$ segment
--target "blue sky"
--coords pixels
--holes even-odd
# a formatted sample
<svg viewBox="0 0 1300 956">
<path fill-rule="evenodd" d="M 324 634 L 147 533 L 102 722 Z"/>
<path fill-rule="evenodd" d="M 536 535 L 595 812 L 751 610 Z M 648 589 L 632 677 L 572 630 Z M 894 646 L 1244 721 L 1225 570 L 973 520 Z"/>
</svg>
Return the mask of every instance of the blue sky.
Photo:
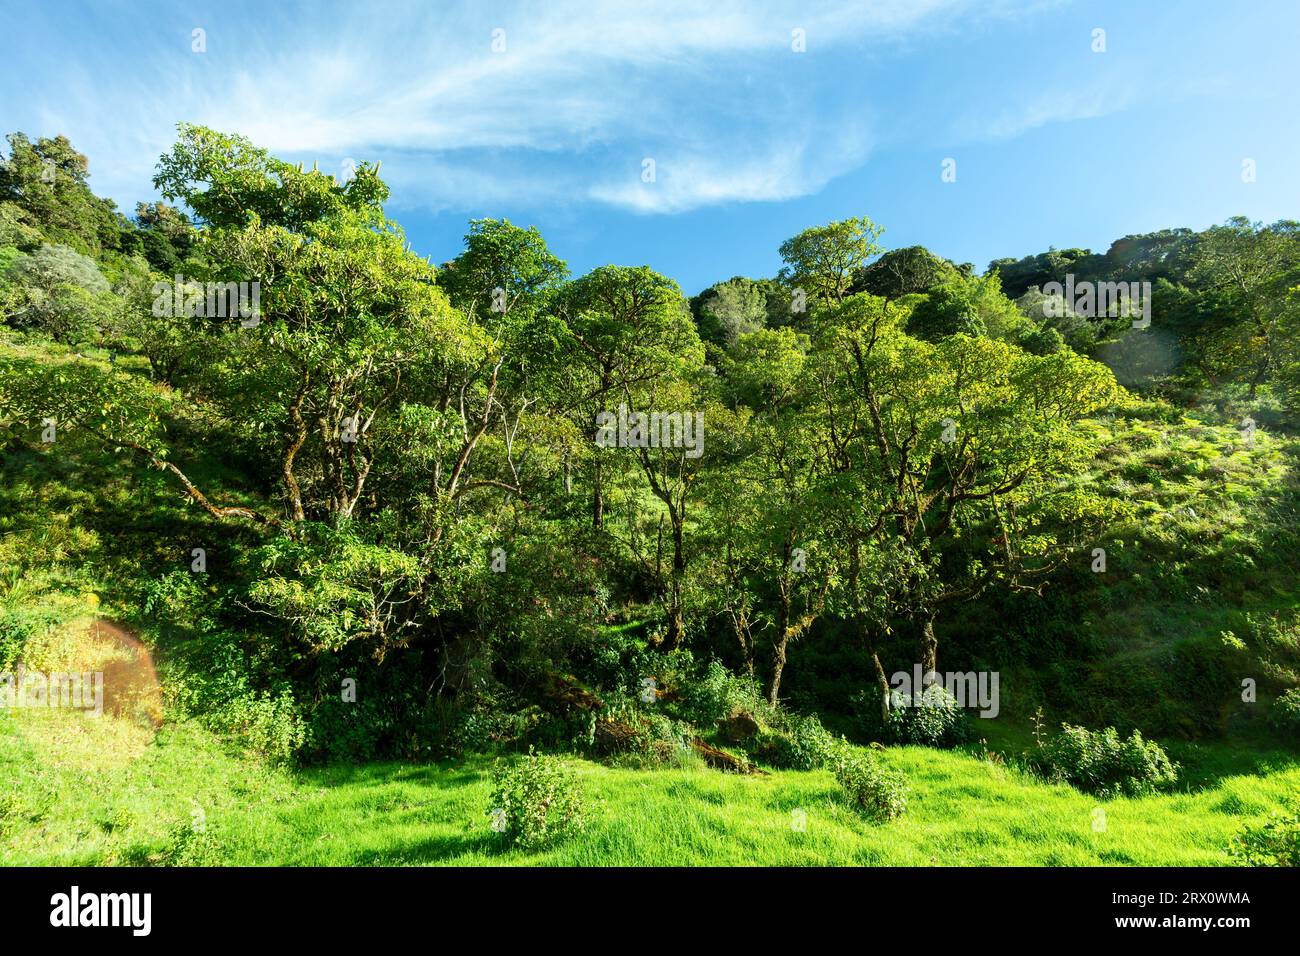
<svg viewBox="0 0 1300 956">
<path fill-rule="evenodd" d="M 731 275 L 773 275 L 781 242 L 806 226 L 864 213 L 884 225 L 887 248 L 919 243 L 961 263 L 1073 246 L 1102 249 L 1120 235 L 1182 225 L 1200 228 L 1239 213 L 1255 219 L 1300 218 L 1300 128 L 1296 107 L 1300 3 L 1053 2 L 1049 0 L 893 0 L 889 2 L 509 3 L 175 3 L 0 0 L 5 32 L 0 39 L 0 126 L 35 136 L 65 133 L 90 160 L 92 186 L 125 209 L 153 196 L 150 171 L 182 119 L 246 134 L 278 155 L 340 171 L 347 160 L 379 159 L 393 192 L 389 208 L 417 250 L 439 262 L 456 255 L 469 218 L 489 215 L 536 226 L 577 275 L 605 262 L 649 265 L 678 280 L 688 294 Z M 940 178 L 947 158 L 956 160 L 956 182 Z M 194 29 L 204 30 L 206 52 L 193 52 Z M 1093 52 L 1095 29 L 1105 30 L 1105 52 Z M 1255 160 L 1256 180 L 1242 182 L 1246 159 Z M 644 160 L 655 162 L 655 182 L 643 182 Z M 798 29 L 807 49 L 793 50 Z"/>
</svg>

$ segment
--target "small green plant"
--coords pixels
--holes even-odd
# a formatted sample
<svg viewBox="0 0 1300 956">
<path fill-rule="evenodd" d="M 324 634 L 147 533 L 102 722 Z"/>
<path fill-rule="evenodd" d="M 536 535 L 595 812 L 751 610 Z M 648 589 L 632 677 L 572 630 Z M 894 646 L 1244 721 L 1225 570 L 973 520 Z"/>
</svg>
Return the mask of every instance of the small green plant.
<svg viewBox="0 0 1300 956">
<path fill-rule="evenodd" d="M 173 827 L 169 832 L 166 846 L 152 861 L 154 865 L 176 867 L 195 867 L 216 866 L 221 864 L 221 849 L 206 828 L 200 829 L 188 823 L 181 823 Z"/>
<path fill-rule="evenodd" d="M 1274 729 L 1285 735 L 1295 735 L 1300 734 L 1300 688 L 1293 688 L 1280 695 L 1273 703 L 1270 713 L 1270 722 Z"/>
<path fill-rule="evenodd" d="M 841 741 L 836 747 L 830 761 L 830 769 L 856 809 L 875 822 L 882 823 L 896 819 L 907 810 L 907 786 L 901 774 L 885 766 L 878 756 L 854 750 L 850 745 Z"/>
<path fill-rule="evenodd" d="M 1274 813 L 1258 826 L 1247 825 L 1232 841 L 1229 847 L 1229 854 L 1242 865 L 1261 867 L 1300 867 L 1300 803 L 1296 803 L 1287 811 Z"/>
<path fill-rule="evenodd" d="M 1040 705 L 1036 709 L 1031 719 L 1033 728 L 1032 733 L 1035 741 L 1035 745 L 1038 749 L 1042 748 L 1046 739 L 1045 720 L 1043 709 Z"/>
<path fill-rule="evenodd" d="M 526 850 L 534 850 L 560 841 L 581 831 L 586 821 L 584 801 L 575 778 L 556 758 L 535 753 L 530 746 L 528 754 L 511 764 L 498 765 L 492 776 L 493 787 L 488 810 L 492 828 L 501 834 L 508 844 Z"/>
<path fill-rule="evenodd" d="M 120 834 L 130 829 L 135 823 L 135 815 L 129 808 L 120 807 L 107 818 L 102 820 L 100 824 L 106 832 Z"/>
<path fill-rule="evenodd" d="M 1084 727 L 1062 724 L 1062 731 L 1048 742 L 1033 758 L 1035 765 L 1048 779 L 1066 782 L 1086 792 L 1100 796 L 1147 794 L 1173 784 L 1177 778 L 1177 767 L 1157 743 L 1144 740 L 1137 729 L 1128 739 L 1121 739 L 1113 726 L 1099 731 L 1090 731 Z"/>
<path fill-rule="evenodd" d="M 15 833 L 23 821 L 22 804 L 16 792 L 0 793 L 0 838 L 7 837 Z"/>
</svg>

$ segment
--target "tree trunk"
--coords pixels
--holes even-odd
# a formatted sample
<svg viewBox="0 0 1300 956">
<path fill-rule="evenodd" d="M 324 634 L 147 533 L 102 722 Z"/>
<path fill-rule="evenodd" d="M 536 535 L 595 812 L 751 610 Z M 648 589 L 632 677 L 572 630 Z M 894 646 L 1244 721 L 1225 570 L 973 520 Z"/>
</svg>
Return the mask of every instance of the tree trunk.
<svg viewBox="0 0 1300 956">
<path fill-rule="evenodd" d="M 593 487 L 592 514 L 593 529 L 600 530 L 603 526 L 603 519 L 605 507 L 602 484 L 602 471 L 600 459 L 598 457 L 595 464 Z"/>
<path fill-rule="evenodd" d="M 769 704 L 774 707 L 777 705 L 781 680 L 785 664 L 790 630 L 791 607 L 790 590 L 783 571 L 779 587 L 780 601 L 778 634 L 774 646 L 773 667 L 768 694 Z M 788 568 L 789 554 L 789 546 L 786 545 L 784 559 Z"/>
<path fill-rule="evenodd" d="M 681 646 L 684 629 L 684 623 L 681 606 L 679 585 L 675 581 L 671 587 L 669 615 L 669 627 L 663 645 L 664 649 L 668 651 L 674 650 Z"/>
<path fill-rule="evenodd" d="M 923 619 L 918 646 L 918 655 L 922 668 L 922 675 L 937 671 L 937 639 L 934 632 L 933 616 L 928 616 Z"/>
<path fill-rule="evenodd" d="M 890 705 L 890 688 L 887 676 L 879 657 L 876 644 L 868 627 L 861 627 L 867 649 L 873 665 L 881 692 L 881 714 L 883 726 L 888 726 Z"/>
<path fill-rule="evenodd" d="M 753 641 L 750 635 L 747 614 L 742 610 L 732 613 L 733 629 L 742 653 L 742 658 L 748 676 L 752 684 L 754 677 L 754 654 Z"/>
<path fill-rule="evenodd" d="M 681 645 L 684 632 L 683 583 L 685 567 L 683 522 L 674 514 L 671 523 L 674 550 L 672 568 L 670 574 L 669 601 L 669 628 L 664 647 L 670 651 Z"/>
<path fill-rule="evenodd" d="M 769 704 L 774 707 L 777 705 L 782 674 L 786 659 L 787 632 L 783 629 L 774 647 L 773 658 L 773 668 L 767 696 Z"/>
</svg>

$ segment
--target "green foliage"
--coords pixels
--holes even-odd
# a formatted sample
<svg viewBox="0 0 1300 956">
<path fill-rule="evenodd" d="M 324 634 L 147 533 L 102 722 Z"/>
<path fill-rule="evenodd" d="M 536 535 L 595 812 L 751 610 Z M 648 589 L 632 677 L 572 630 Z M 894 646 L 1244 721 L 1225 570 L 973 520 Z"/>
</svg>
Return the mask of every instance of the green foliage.
<svg viewBox="0 0 1300 956">
<path fill-rule="evenodd" d="M 908 326 L 909 333 L 926 340 L 935 341 L 947 336 L 959 333 L 976 336 L 985 334 L 986 330 L 978 311 L 961 286 L 948 285 L 939 288 L 928 294 L 924 300 L 913 309 Z"/>
<path fill-rule="evenodd" d="M 10 321 L 15 325 L 40 330 L 59 342 L 72 343 L 95 339 L 112 321 L 119 304 L 93 260 L 66 246 L 43 244 L 31 254 L 20 254 L 13 258 L 7 269 L 7 279 L 13 289 L 4 308 Z"/>
<path fill-rule="evenodd" d="M 734 346 L 740 337 L 762 330 L 769 323 L 769 301 L 776 302 L 777 298 L 760 283 L 740 276 L 718 283 L 706 290 L 693 301 L 701 338 L 707 341 L 726 348 Z"/>
<path fill-rule="evenodd" d="M 417 556 L 366 540 L 367 528 L 349 524 L 337 529 L 314 524 L 305 527 L 298 538 L 280 537 L 263 546 L 251 556 L 261 575 L 249 588 L 249 597 L 287 624 L 308 647 L 318 651 L 336 651 L 353 641 L 365 640 L 380 650 L 403 639 L 403 632 L 414 625 L 403 610 L 421 577 L 421 564 Z"/>
<path fill-rule="evenodd" d="M 1234 860 L 1246 866 L 1263 867 L 1300 867 L 1300 806 L 1294 806 L 1289 810 L 1275 812 L 1259 825 L 1247 825 L 1232 840 L 1229 851 Z"/>
<path fill-rule="evenodd" d="M 494 830 L 500 833 L 507 844 L 528 851 L 538 850 L 569 838 L 581 832 L 587 824 L 587 812 L 578 782 L 558 759 L 534 753 L 531 747 L 528 754 L 508 764 L 500 765 L 493 771 L 488 813 Z"/>
<path fill-rule="evenodd" d="M 470 230 L 465 237 L 465 251 L 445 267 L 439 278 L 439 285 L 446 289 L 454 306 L 469 315 L 498 320 L 523 312 L 534 313 L 544 307 L 568 274 L 567 264 L 550 252 L 537 227 L 521 228 L 513 225 L 507 220 L 477 219 L 470 222 Z M 499 289 L 499 301 L 494 302 Z"/>
<path fill-rule="evenodd" d="M 169 831 L 166 842 L 161 851 L 150 858 L 151 865 L 174 867 L 208 867 L 220 865 L 222 857 L 222 851 L 218 843 L 205 827 L 197 827 L 192 823 L 181 823 L 176 825 Z"/>
<path fill-rule="evenodd" d="M 953 263 L 938 256 L 921 246 L 912 246 L 886 252 L 857 274 L 852 292 L 862 292 L 892 300 L 919 293 L 929 293 L 937 287 L 959 278 L 961 274 Z"/>
<path fill-rule="evenodd" d="M 0 356 L 0 429 L 37 442 L 49 419 L 54 421 L 56 441 L 66 436 L 76 440 L 89 437 L 96 446 L 145 448 L 161 459 L 166 455 L 158 440 L 161 400 L 145 383 L 128 374 L 116 373 L 92 363 L 72 361 L 42 362 L 22 357 Z"/>
<path fill-rule="evenodd" d="M 921 693 L 921 703 L 916 706 L 901 692 L 893 690 L 887 720 L 883 721 L 880 703 L 880 689 L 874 686 L 858 692 L 851 698 L 851 705 L 864 735 L 869 739 L 895 744 L 950 748 L 968 742 L 972 736 L 970 719 L 955 697 L 939 684 L 933 684 Z"/>
<path fill-rule="evenodd" d="M 0 441 L 0 668 L 94 586 L 158 649 L 170 718 L 187 716 L 263 763 L 463 757 L 525 745 L 598 753 L 672 774 L 693 766 L 690 741 L 716 733 L 757 761 L 796 772 L 833 764 L 856 805 L 880 819 L 902 812 L 901 784 L 885 768 L 907 759 L 942 766 L 970 729 L 951 697 L 895 709 L 871 736 L 928 749 L 888 760 L 835 748 L 829 731 L 877 665 L 942 653 L 966 666 L 1005 661 L 1029 707 L 1045 702 L 1070 719 L 1197 738 L 1249 727 L 1256 714 L 1233 706 L 1239 673 L 1260 674 L 1267 688 L 1294 686 L 1300 667 L 1290 607 L 1299 554 L 1288 382 L 1299 379 L 1294 226 L 1232 222 L 1206 234 L 1128 237 L 1104 256 L 1056 250 L 979 278 L 917 246 L 876 257 L 881 229 L 863 217 L 807 229 L 783 245 L 783 280 L 731 278 L 686 303 L 675 282 L 647 267 L 601 266 L 574 281 L 536 229 L 487 218 L 471 222 L 462 253 L 439 270 L 415 254 L 383 211 L 387 188 L 368 164 L 347 182 L 279 160 L 243 138 L 186 125 L 157 172 L 166 203 L 140 204 L 133 224 L 88 203 L 84 159 L 58 140 L 18 144 L 0 179 Z M 1141 792 L 1173 781 L 1174 767 L 1154 743 L 1070 728 L 1043 751 L 1044 772 L 1097 792 Z M 1046 307 L 1039 286 L 1065 268 L 1082 275 L 1155 274 L 1162 328 L 1132 331 Z M 617 408 L 704 411 L 709 449 L 699 460 L 674 446 L 595 448 L 594 415 Z M 262 281 L 262 313 L 255 327 L 197 315 L 154 315 L 151 291 L 160 270 L 190 281 Z M 211 577 L 184 570 L 189 547 L 220 541 Z M 547 773 L 521 770 L 507 789 L 545 794 Z M 1104 543 L 1112 571 L 1093 576 L 1086 556 Z M 1294 699 L 1284 694 L 1271 712 L 1292 733 Z M 1248 446 L 1236 424 L 1249 414 L 1263 427 Z M 1139 400 L 1118 387 L 1116 372 L 1139 388 L 1164 395 Z M 569 697 L 547 700 L 545 681 L 559 674 Z M 793 290 L 808 292 L 807 311 L 794 311 Z"/>
<path fill-rule="evenodd" d="M 1300 688 L 1291 688 L 1278 696 L 1274 701 L 1270 709 L 1270 721 L 1273 727 L 1281 734 L 1293 737 L 1300 737 Z"/>
<path fill-rule="evenodd" d="M 34 142 L 19 131 L 8 136 L 9 155 L 0 165 L 0 202 L 13 211 L 3 218 L 22 223 L 21 231 L 38 229 L 48 240 L 91 256 L 119 246 L 124 223 L 111 201 L 94 196 L 87 183 L 88 158 L 77 152 L 65 136 L 39 138 Z"/>
<path fill-rule="evenodd" d="M 1063 724 L 1061 733 L 1053 737 L 1032 760 L 1051 779 L 1067 782 L 1086 792 L 1102 796 L 1123 794 L 1133 796 L 1149 793 L 1170 786 L 1176 781 L 1178 768 L 1156 742 L 1144 740 L 1136 729 L 1128 739 L 1121 739 L 1113 726 L 1099 731 Z"/>
<path fill-rule="evenodd" d="M 913 706 L 895 694 L 890 709 L 889 737 L 896 743 L 940 747 L 951 747 L 966 742 L 971 736 L 967 715 L 954 696 L 938 683 L 923 690 L 919 705 Z"/>
<path fill-rule="evenodd" d="M 878 240 L 884 229 L 865 217 L 854 217 L 805 230 L 783 243 L 779 251 L 785 264 L 779 277 L 789 286 L 804 291 L 810 306 L 816 303 L 840 303 L 849 294 L 855 276 L 869 260 L 881 251 Z"/>
<path fill-rule="evenodd" d="M 222 729 L 243 742 L 250 751 L 273 764 L 290 764 L 300 761 L 309 742 L 309 730 L 291 691 L 286 687 L 277 695 L 265 691 L 255 696 L 237 697 L 217 713 Z"/>
<path fill-rule="evenodd" d="M 771 713 L 771 726 L 757 738 L 752 749 L 756 756 L 764 762 L 777 768 L 797 770 L 811 770 L 821 768 L 831 761 L 836 752 L 837 740 L 823 725 L 815 714 L 802 715 L 779 709 Z"/>
<path fill-rule="evenodd" d="M 870 752 L 863 753 L 842 742 L 835 750 L 829 761 L 830 769 L 854 808 L 876 823 L 885 823 L 896 819 L 906 813 L 908 788 L 902 774 L 886 766 L 879 756 Z"/>
<path fill-rule="evenodd" d="M 679 699 L 666 702 L 664 706 L 678 718 L 699 727 L 711 727 L 737 707 L 754 706 L 756 695 L 753 685 L 738 675 L 732 674 L 718 659 L 711 659 L 702 669 L 696 666 L 689 652 L 681 650 L 675 654 L 675 661 L 671 669 L 666 671 L 656 668 L 656 673 L 663 673 L 666 686 L 679 688 Z"/>
<path fill-rule="evenodd" d="M 591 724 L 591 738 L 587 742 L 599 756 L 612 758 L 616 765 L 642 768 L 655 767 L 679 767 L 693 765 L 695 761 L 689 746 L 696 733 L 693 726 L 653 706 L 643 706 L 627 701 L 620 701 L 605 709 Z"/>
<path fill-rule="evenodd" d="M 243 227 L 255 220 L 268 227 L 301 228 L 311 223 L 349 212 L 377 216 L 388 193 L 374 164 L 362 163 L 347 182 L 339 183 L 335 177 L 316 170 L 304 171 L 298 166 L 276 159 L 243 137 L 228 135 L 200 126 L 183 123 L 178 125 L 178 139 L 171 152 L 161 157 L 153 183 L 170 199 L 183 201 L 205 224 L 218 227 Z"/>
</svg>

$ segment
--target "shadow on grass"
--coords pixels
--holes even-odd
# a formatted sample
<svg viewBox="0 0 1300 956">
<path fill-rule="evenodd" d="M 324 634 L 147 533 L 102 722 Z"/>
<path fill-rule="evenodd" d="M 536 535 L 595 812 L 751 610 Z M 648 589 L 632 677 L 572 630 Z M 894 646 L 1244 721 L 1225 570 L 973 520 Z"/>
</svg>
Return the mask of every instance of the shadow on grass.
<svg viewBox="0 0 1300 956">
<path fill-rule="evenodd" d="M 340 763 L 306 768 L 299 771 L 298 778 L 303 785 L 337 789 L 348 788 L 374 788 L 396 783 L 416 783 L 444 790 L 463 788 L 481 782 L 485 775 L 485 767 L 475 763 L 434 762 L 416 765 L 393 762 L 380 762 L 354 765 Z"/>
<path fill-rule="evenodd" d="M 434 836 L 405 844 L 396 844 L 382 851 L 368 851 L 357 854 L 348 861 L 349 866 L 404 866 L 436 863 L 462 859 L 467 856 L 478 856 L 491 861 L 495 857 L 503 857 L 508 849 L 501 839 L 494 834 L 479 832 L 471 832 L 461 835 Z"/>
<path fill-rule="evenodd" d="M 1300 755 L 1279 749 L 1265 749 L 1254 743 L 1217 743 L 1208 745 L 1183 742 L 1170 742 L 1165 745 L 1170 758 L 1180 764 L 1177 790 L 1193 792 L 1216 788 L 1227 778 L 1242 776 L 1266 776 L 1300 768 Z"/>
</svg>

